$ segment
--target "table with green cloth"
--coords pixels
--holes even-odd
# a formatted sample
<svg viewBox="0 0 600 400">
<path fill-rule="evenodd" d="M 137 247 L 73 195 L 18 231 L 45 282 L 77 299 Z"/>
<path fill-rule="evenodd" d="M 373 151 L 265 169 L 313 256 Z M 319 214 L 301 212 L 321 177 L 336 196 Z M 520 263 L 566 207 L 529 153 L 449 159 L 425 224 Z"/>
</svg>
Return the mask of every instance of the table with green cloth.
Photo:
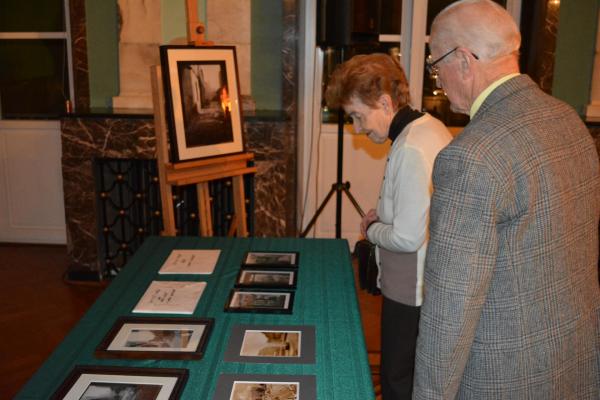
<svg viewBox="0 0 600 400">
<path fill-rule="evenodd" d="M 344 240 L 328 239 L 268 238 L 247 238 L 149 237 L 95 303 L 17 395 L 18 399 L 46 399 L 57 389 L 75 365 L 122 366 L 160 368 L 183 368 L 189 370 L 189 376 L 182 394 L 182 399 L 212 399 L 219 374 L 260 374 L 315 375 L 317 399 L 326 400 L 373 399 L 374 395 L 358 304 L 348 243 Z M 131 311 L 153 280 L 206 281 L 207 285 L 191 318 L 214 318 L 214 327 L 207 344 L 203 358 L 199 360 L 149 360 L 99 359 L 94 356 L 95 349 L 119 317 L 139 315 Z M 238 313 L 225 312 L 224 307 L 237 276 L 246 251 L 299 251 L 298 279 L 292 314 Z M 238 324 L 269 325 L 309 325 L 315 327 L 316 362 L 312 364 L 280 364 L 225 362 L 223 356 L 228 344 L 232 327 Z M 173 249 L 220 249 L 221 253 L 213 273 L 209 275 L 159 275 L 158 271 Z M 176 316 L 171 314 L 144 314 L 145 316 L 168 317 Z"/>
</svg>

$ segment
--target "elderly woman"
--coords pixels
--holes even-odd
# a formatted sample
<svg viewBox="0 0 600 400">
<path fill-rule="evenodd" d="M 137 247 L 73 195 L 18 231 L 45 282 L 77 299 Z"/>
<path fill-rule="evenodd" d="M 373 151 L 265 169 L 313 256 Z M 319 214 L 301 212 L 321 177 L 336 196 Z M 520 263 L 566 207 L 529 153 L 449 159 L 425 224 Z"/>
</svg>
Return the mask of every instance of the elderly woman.
<svg viewBox="0 0 600 400">
<path fill-rule="evenodd" d="M 410 108 L 408 84 L 404 72 L 396 60 L 385 54 L 358 55 L 339 66 L 333 73 L 326 94 L 327 104 L 334 109 L 341 106 L 352 119 L 355 131 L 365 133 L 374 143 L 385 143 L 389 138 L 392 142 L 387 161 L 377 209 L 371 209 L 361 221 L 361 233 L 377 246 L 377 257 L 379 268 L 379 285 L 383 295 L 381 325 L 381 382 L 383 399 L 411 399 L 415 349 L 423 291 L 423 270 L 427 244 L 429 207 L 432 191 L 431 176 L 434 161 L 438 152 L 453 139 L 443 123 L 429 115 Z"/>
</svg>

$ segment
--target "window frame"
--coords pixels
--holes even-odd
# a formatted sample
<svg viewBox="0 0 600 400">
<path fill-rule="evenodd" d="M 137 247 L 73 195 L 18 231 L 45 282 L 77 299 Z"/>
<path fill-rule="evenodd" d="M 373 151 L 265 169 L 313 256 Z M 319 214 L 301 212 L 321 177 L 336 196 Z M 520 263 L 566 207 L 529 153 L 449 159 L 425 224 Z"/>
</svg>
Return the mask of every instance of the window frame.
<svg viewBox="0 0 600 400">
<path fill-rule="evenodd" d="M 401 31 L 400 35 L 388 34 L 379 34 L 379 43 L 397 43 L 400 49 L 401 59 L 401 63 L 408 79 L 411 98 L 411 106 L 416 109 L 422 109 L 423 105 L 424 66 L 425 54 L 425 48 L 429 41 L 429 35 L 426 34 L 427 26 L 427 16 L 429 0 L 402 0 L 402 12 Z M 520 27 L 521 0 L 506 0 L 506 8 Z M 321 93 L 315 93 L 315 100 L 321 101 Z M 333 124 L 321 122 L 321 127 L 328 130 L 327 125 Z M 320 76 L 315 78 L 322 79 Z"/>
<path fill-rule="evenodd" d="M 304 226 L 308 219 L 316 210 L 318 206 L 316 195 L 318 162 L 320 139 L 322 134 L 334 134 L 337 130 L 337 123 L 322 123 L 321 107 L 322 95 L 323 52 L 316 44 L 317 20 L 317 0 L 301 0 L 299 6 L 299 61 L 297 139 L 297 188 L 298 198 L 297 219 L 299 226 Z M 428 7 L 428 0 L 402 0 L 402 16 L 401 35 L 392 37 L 383 36 L 384 41 L 398 43 L 402 46 L 402 38 L 405 38 L 405 46 L 401 47 L 402 61 L 403 67 L 412 72 L 409 76 L 412 101 L 410 105 L 421 110 L 423 89 L 425 44 L 429 41 L 426 32 L 426 15 Z M 520 27 L 521 0 L 507 0 L 507 9 Z M 420 56 L 411 58 L 411 48 L 418 45 Z M 413 24 L 414 15 L 421 19 L 421 23 Z M 460 129 L 448 127 L 452 130 Z"/>
<path fill-rule="evenodd" d="M 423 105 L 424 64 L 425 56 L 425 47 L 429 42 L 429 35 L 426 34 L 427 24 L 427 15 L 429 0 L 402 0 L 402 17 L 400 41 L 400 51 L 402 55 L 402 65 L 408 78 L 411 97 L 411 106 L 417 109 L 421 109 Z M 506 9 L 513 17 L 517 25 L 520 26 L 521 0 L 506 0 Z M 401 40 L 405 38 L 408 40 Z"/>
</svg>

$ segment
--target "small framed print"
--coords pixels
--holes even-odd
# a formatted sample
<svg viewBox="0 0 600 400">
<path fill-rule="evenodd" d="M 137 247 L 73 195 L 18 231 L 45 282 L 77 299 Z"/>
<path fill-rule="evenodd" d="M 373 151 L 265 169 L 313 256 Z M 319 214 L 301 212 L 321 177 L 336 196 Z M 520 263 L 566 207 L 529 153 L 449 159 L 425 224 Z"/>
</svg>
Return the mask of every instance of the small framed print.
<svg viewBox="0 0 600 400">
<path fill-rule="evenodd" d="M 218 379 L 213 400 L 250 399 L 269 399 L 292 400 L 316 400 L 316 379 L 314 375 L 273 375 L 251 374 L 221 374 Z"/>
<path fill-rule="evenodd" d="M 83 399 L 123 399 L 127 398 L 144 399 L 178 399 L 188 378 L 188 369 L 147 368 L 115 367 L 93 366 L 75 366 L 69 375 L 53 395 L 52 399 L 76 400 Z"/>
<path fill-rule="evenodd" d="M 242 267 L 248 268 L 249 267 L 266 267 L 289 268 L 298 268 L 299 262 L 299 252 L 286 252 L 264 251 L 247 251 L 242 262 Z"/>
<path fill-rule="evenodd" d="M 227 348 L 224 354 L 224 360 L 230 362 L 275 363 L 304 364 L 315 364 L 315 327 L 306 325 L 258 325 L 240 324 L 233 326 Z"/>
<path fill-rule="evenodd" d="M 293 308 L 294 292 L 290 291 L 276 291 L 241 289 L 232 289 L 229 298 L 225 307 L 225 311 L 232 312 L 247 312 L 270 313 L 291 313 Z"/>
<path fill-rule="evenodd" d="M 270 288 L 293 289 L 296 287 L 297 277 L 297 270 L 270 269 L 248 268 L 242 268 L 239 272 L 236 281 L 235 286 L 239 288 Z"/>
<path fill-rule="evenodd" d="M 214 319 L 169 318 L 120 317 L 96 349 L 95 355 L 100 358 L 156 359 L 199 359 L 203 356 L 205 347 L 213 327 Z"/>
</svg>

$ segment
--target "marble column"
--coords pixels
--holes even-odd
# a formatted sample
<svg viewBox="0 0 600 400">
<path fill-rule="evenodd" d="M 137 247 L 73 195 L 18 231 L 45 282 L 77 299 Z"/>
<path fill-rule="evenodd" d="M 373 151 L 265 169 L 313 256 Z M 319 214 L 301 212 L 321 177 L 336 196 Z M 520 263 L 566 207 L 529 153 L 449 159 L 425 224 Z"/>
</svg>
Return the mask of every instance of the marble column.
<svg viewBox="0 0 600 400">
<path fill-rule="evenodd" d="M 238 71 L 238 76 L 241 94 L 246 96 L 251 94 L 251 1 L 229 0 L 207 0 L 206 19 L 206 25 L 207 29 L 206 40 L 213 41 L 215 45 L 234 45 L 236 48 L 236 52 Z"/>
<path fill-rule="evenodd" d="M 71 42 L 73 58 L 73 74 L 75 99 L 70 99 L 74 102 L 75 110 L 79 112 L 88 111 L 90 104 L 89 79 L 88 75 L 87 42 L 85 8 L 85 0 L 71 0 L 69 3 L 69 10 L 71 33 Z"/>
<path fill-rule="evenodd" d="M 161 0 L 118 0 L 120 19 L 119 48 L 119 77 L 120 91 L 119 95 L 113 98 L 113 108 L 126 108 L 152 109 L 151 84 L 149 66 L 160 64 L 159 49 L 162 40 L 161 35 Z"/>
</svg>

